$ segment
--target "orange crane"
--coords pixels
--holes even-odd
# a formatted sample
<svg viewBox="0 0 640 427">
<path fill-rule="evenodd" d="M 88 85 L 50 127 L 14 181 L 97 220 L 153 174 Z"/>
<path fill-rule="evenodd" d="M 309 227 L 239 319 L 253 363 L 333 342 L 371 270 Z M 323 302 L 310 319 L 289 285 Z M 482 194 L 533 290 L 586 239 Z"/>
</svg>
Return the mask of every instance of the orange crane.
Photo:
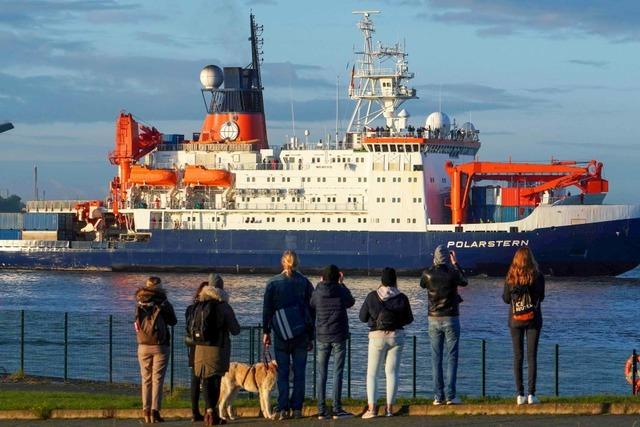
<svg viewBox="0 0 640 427">
<path fill-rule="evenodd" d="M 482 180 L 509 181 L 523 184 L 528 186 L 519 189 L 519 199 L 522 204 L 534 206 L 540 204 L 540 197 L 545 191 L 573 186 L 577 187 L 583 194 L 608 193 L 608 181 L 602 178 L 603 163 L 592 160 L 582 167 L 576 161 L 568 161 L 562 162 L 554 161 L 550 164 L 514 163 L 482 162 L 471 162 L 455 166 L 450 160 L 445 165 L 445 169 L 451 179 L 450 206 L 452 214 L 452 224 L 459 225 L 465 223 L 471 183 Z"/>
</svg>

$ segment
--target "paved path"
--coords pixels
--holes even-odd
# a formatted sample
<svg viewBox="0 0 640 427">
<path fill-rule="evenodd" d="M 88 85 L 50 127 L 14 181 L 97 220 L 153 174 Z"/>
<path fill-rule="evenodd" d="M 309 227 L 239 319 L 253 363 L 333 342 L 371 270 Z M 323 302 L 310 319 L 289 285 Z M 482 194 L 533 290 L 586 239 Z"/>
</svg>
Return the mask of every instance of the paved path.
<svg viewBox="0 0 640 427">
<path fill-rule="evenodd" d="M 602 426 L 613 427 L 640 427 L 640 416 L 623 416 L 602 415 L 598 416 L 477 416 L 455 417 L 426 417 L 408 416 L 388 418 L 379 418 L 371 420 L 362 420 L 358 418 L 335 421 L 321 421 L 311 418 L 292 421 L 275 422 L 253 419 L 236 420 L 228 426 L 280 426 L 285 427 L 290 426 L 337 427 L 366 426 L 370 425 L 375 427 L 386 426 L 392 427 L 409 426 L 442 427 L 460 426 L 483 427 L 527 427 L 542 426 L 565 427 L 598 427 Z M 139 420 L 122 420 L 108 419 L 106 420 L 58 420 L 36 421 L 0 421 L 0 427 L 24 427 L 29 426 L 52 427 L 82 427 L 86 426 L 97 427 L 139 427 L 143 425 Z M 201 426 L 201 423 L 194 424 L 188 421 L 167 421 L 162 426 L 169 427 L 186 427 Z"/>
</svg>

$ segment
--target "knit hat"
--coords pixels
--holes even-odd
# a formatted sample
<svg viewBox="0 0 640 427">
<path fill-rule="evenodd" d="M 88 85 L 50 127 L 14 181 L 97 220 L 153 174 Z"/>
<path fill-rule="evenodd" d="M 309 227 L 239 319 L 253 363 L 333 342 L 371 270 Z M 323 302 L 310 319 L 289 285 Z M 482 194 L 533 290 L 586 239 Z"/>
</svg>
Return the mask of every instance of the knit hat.
<svg viewBox="0 0 640 427">
<path fill-rule="evenodd" d="M 209 286 L 211 286 L 215 288 L 222 289 L 224 288 L 224 282 L 222 278 L 219 274 L 213 273 L 212 272 L 209 276 L 208 283 L 209 281 Z"/>
<path fill-rule="evenodd" d="M 340 272 L 339 268 L 335 265 L 331 264 L 333 265 L 326 266 L 322 274 L 322 277 L 323 281 L 330 282 L 338 282 L 338 281 L 340 277 Z"/>
<path fill-rule="evenodd" d="M 397 277 L 395 269 L 389 267 L 385 267 L 382 272 L 381 281 L 383 285 L 387 286 L 396 287 L 397 285 Z"/>
<path fill-rule="evenodd" d="M 155 276 L 151 276 L 146 280 L 145 284 L 145 288 L 152 289 L 162 289 L 162 283 L 160 278 Z"/>
<path fill-rule="evenodd" d="M 434 252 L 433 264 L 436 265 L 449 264 L 450 262 L 450 251 L 444 245 L 440 245 L 438 246 L 437 246 Z"/>
</svg>

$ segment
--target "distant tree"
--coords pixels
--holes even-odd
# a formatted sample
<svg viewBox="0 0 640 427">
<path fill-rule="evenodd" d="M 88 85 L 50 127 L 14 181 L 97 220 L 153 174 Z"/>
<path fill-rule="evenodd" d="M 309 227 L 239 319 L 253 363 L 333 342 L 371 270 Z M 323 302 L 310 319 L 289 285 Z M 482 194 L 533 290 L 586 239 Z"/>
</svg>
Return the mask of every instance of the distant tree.
<svg viewBox="0 0 640 427">
<path fill-rule="evenodd" d="M 5 198 L 0 195 L 0 212 L 19 212 L 26 206 L 22 202 L 20 197 L 16 195 L 12 195 Z"/>
</svg>

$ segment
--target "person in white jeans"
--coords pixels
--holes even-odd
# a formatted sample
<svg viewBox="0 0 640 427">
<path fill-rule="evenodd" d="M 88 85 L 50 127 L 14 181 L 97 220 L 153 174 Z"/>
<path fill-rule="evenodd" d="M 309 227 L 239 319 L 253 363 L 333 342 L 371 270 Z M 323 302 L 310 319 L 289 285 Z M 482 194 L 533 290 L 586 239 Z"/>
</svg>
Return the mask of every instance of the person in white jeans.
<svg viewBox="0 0 640 427">
<path fill-rule="evenodd" d="M 385 416 L 392 416 L 398 387 L 398 381 L 402 350 L 404 343 L 404 327 L 413 321 L 413 316 L 408 298 L 398 290 L 395 270 L 388 267 L 383 270 L 380 288 L 368 294 L 360 311 L 360 320 L 367 323 L 370 329 L 369 336 L 367 378 L 367 389 L 368 409 L 362 417 L 365 419 L 377 417 L 377 375 L 380 366 L 384 360 L 386 379 L 386 401 Z"/>
</svg>

